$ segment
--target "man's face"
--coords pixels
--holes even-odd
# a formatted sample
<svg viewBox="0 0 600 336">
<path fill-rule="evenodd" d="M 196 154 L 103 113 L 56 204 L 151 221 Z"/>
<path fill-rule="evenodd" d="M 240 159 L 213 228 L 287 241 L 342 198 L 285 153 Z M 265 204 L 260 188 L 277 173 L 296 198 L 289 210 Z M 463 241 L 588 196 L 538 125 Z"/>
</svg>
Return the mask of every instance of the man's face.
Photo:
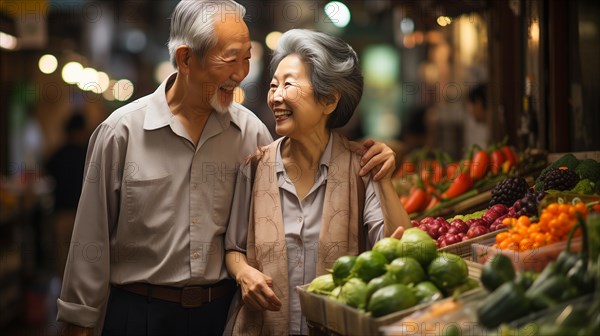
<svg viewBox="0 0 600 336">
<path fill-rule="evenodd" d="M 221 112 L 225 111 L 233 101 L 234 90 L 248 74 L 249 70 L 250 51 L 251 47 L 249 32 L 247 26 L 241 18 L 231 15 L 223 16 L 216 14 L 215 32 L 218 42 L 213 48 L 209 50 L 203 60 L 193 55 L 190 64 L 190 92 L 193 97 L 198 97 L 202 99 L 201 104 L 205 106 L 209 105 L 216 110 Z"/>
</svg>

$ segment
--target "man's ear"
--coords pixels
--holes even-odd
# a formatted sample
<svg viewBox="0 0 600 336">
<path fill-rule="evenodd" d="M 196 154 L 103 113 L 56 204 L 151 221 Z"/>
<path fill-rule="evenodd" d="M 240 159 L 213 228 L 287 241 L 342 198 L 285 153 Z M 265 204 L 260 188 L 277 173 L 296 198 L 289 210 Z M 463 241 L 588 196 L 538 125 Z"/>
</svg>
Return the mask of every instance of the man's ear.
<svg viewBox="0 0 600 336">
<path fill-rule="evenodd" d="M 189 72 L 189 68 L 193 51 L 192 52 L 191 48 L 185 45 L 178 46 L 175 52 L 175 57 L 179 72 L 183 74 L 187 74 Z"/>
</svg>

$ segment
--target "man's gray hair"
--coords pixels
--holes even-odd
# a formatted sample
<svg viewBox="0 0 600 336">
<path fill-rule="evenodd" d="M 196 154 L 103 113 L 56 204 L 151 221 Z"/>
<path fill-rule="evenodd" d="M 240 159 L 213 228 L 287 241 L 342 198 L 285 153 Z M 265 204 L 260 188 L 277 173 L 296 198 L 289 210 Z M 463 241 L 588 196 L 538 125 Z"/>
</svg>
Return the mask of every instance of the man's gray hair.
<svg viewBox="0 0 600 336">
<path fill-rule="evenodd" d="M 350 45 L 341 39 L 329 34 L 303 29 L 293 29 L 284 33 L 280 38 L 272 59 L 270 65 L 272 76 L 281 60 L 287 56 L 293 54 L 300 56 L 309 66 L 311 70 L 310 78 L 316 100 L 323 103 L 334 102 L 336 93 L 341 96 L 336 108 L 330 116 L 327 122 L 327 128 L 331 129 L 344 126 L 352 116 L 361 98 L 363 90 L 363 76 L 359 66 L 357 54 Z"/>
<path fill-rule="evenodd" d="M 234 15 L 241 21 L 245 15 L 246 11 L 245 7 L 232 0 L 183 0 L 178 3 L 173 12 L 171 17 L 170 34 L 168 45 L 171 63 L 177 69 L 175 54 L 177 48 L 182 45 L 186 45 L 192 49 L 199 58 L 202 58 L 206 55 L 207 51 L 216 45 L 217 41 L 214 23 L 228 16 Z"/>
</svg>

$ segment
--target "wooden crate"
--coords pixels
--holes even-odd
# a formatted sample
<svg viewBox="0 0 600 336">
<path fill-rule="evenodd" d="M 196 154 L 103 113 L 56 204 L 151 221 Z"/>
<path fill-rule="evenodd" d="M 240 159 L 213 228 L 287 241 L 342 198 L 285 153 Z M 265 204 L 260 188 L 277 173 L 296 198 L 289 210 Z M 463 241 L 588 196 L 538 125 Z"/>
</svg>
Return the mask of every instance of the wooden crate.
<svg viewBox="0 0 600 336">
<path fill-rule="evenodd" d="M 323 296 L 307 292 L 308 285 L 296 286 L 296 290 L 299 294 L 301 303 L 302 311 L 310 325 L 319 327 L 334 335 L 382 335 L 379 327 L 389 325 L 416 311 L 427 307 L 432 303 L 425 303 L 400 311 L 377 318 L 372 317 L 363 311 L 358 309 L 353 308 Z M 469 277 L 479 281 L 481 272 L 482 265 L 468 261 Z M 475 291 L 483 290 L 479 288 L 462 294 L 465 295 L 470 295 Z"/>
<path fill-rule="evenodd" d="M 480 243 L 495 237 L 499 233 L 507 230 L 507 228 L 495 231 L 458 243 L 454 244 L 438 249 L 438 252 L 447 252 L 455 254 L 460 256 L 465 259 L 470 260 L 472 259 L 472 245 L 476 243 Z"/>
<path fill-rule="evenodd" d="M 567 241 L 562 241 L 530 250 L 520 252 L 509 250 L 504 250 L 492 246 L 495 241 L 484 241 L 480 243 L 476 243 L 472 245 L 472 260 L 483 265 L 494 256 L 498 254 L 503 254 L 511 260 L 516 271 L 520 272 L 527 271 L 541 272 L 546 267 L 549 262 L 556 260 L 559 254 L 566 249 Z M 574 237 L 571 243 L 571 251 L 575 253 L 581 251 L 582 242 L 581 237 Z"/>
</svg>

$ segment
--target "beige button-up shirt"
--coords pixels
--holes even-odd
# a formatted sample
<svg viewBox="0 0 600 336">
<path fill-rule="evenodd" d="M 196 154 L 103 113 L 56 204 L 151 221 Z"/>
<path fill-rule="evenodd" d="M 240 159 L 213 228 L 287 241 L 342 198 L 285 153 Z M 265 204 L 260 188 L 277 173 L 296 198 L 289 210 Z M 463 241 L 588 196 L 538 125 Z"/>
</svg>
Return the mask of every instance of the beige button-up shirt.
<svg viewBox="0 0 600 336">
<path fill-rule="evenodd" d="M 176 75 L 174 74 L 159 86 L 155 92 L 115 111 L 96 129 L 90 140 L 86 162 L 84 183 L 76 218 L 69 257 L 66 267 L 61 295 L 57 302 L 59 320 L 89 327 L 95 326 L 99 319 L 100 308 L 107 298 L 110 284 L 122 284 L 136 282 L 175 286 L 211 284 L 228 277 L 224 262 L 224 237 L 229 219 L 238 168 L 245 157 L 261 146 L 271 143 L 273 138 L 262 122 L 250 111 L 238 104 L 232 104 L 227 114 L 212 112 L 196 147 L 183 127 L 171 113 L 166 100 L 166 88 L 171 85 Z"/>
</svg>

